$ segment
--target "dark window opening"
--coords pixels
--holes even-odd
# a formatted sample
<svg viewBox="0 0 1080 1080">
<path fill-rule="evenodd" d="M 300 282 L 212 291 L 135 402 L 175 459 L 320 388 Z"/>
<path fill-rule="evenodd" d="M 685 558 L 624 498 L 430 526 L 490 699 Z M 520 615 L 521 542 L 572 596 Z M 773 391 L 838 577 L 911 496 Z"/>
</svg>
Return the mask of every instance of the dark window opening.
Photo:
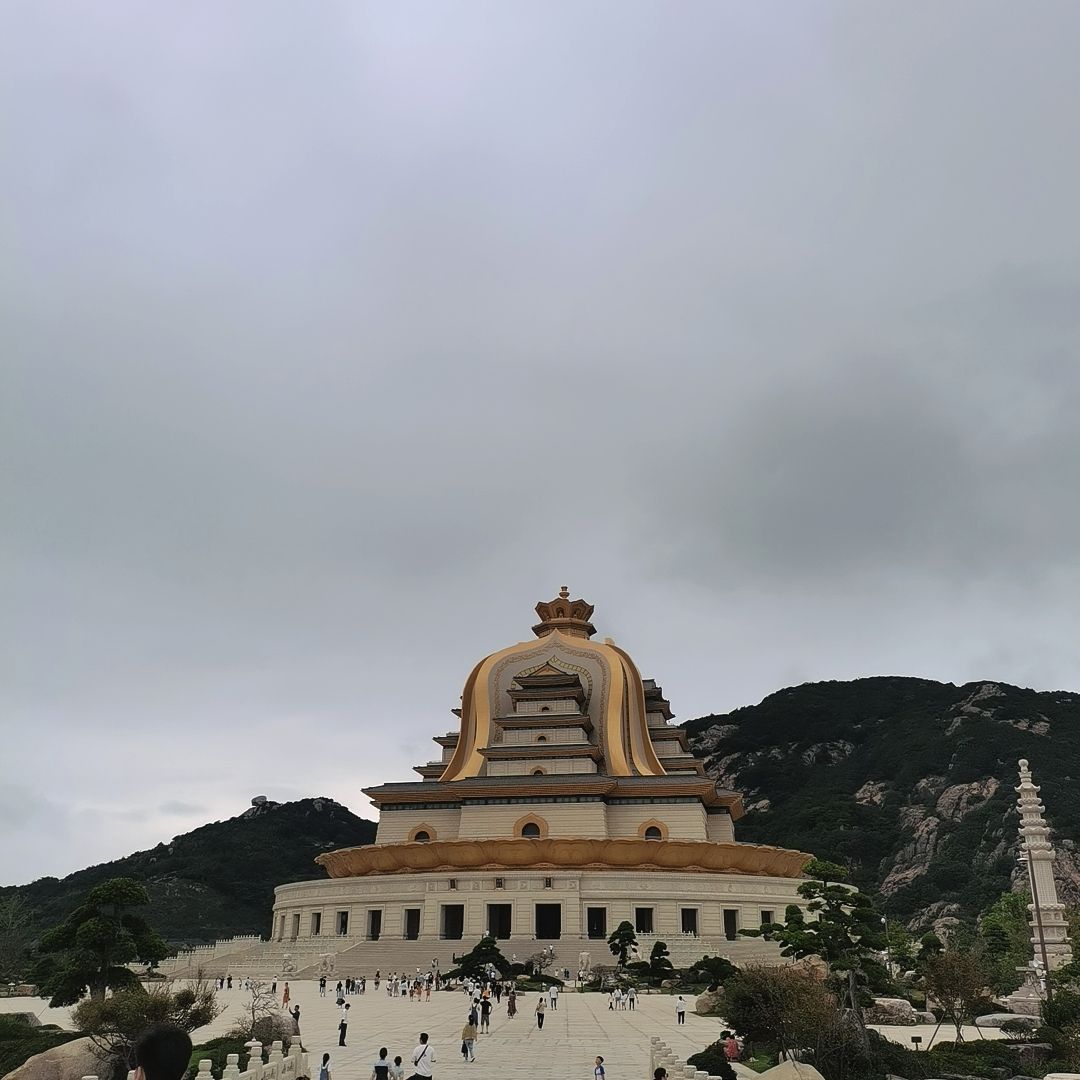
<svg viewBox="0 0 1080 1080">
<path fill-rule="evenodd" d="M 652 907 L 635 907 L 635 928 L 636 932 L 649 934 L 653 933 L 654 927 L 654 912 Z"/>
<path fill-rule="evenodd" d="M 528 822 L 522 827 L 521 836 L 527 838 L 540 838 L 541 834 L 540 826 L 534 822 Z"/>
<path fill-rule="evenodd" d="M 644 833 L 644 838 L 647 840 L 662 840 L 662 833 L 659 827 L 653 826 L 649 826 Z"/>
<path fill-rule="evenodd" d="M 406 908 L 404 915 L 404 936 L 406 940 L 417 940 L 420 935 L 420 929 L 421 909 L 417 908 Z"/>
<path fill-rule="evenodd" d="M 370 910 L 368 913 L 368 938 L 374 941 L 379 939 L 381 935 L 382 910 Z"/>
<path fill-rule="evenodd" d="M 681 928 L 683 933 L 697 936 L 698 932 L 698 912 L 696 908 L 683 908 L 681 911 Z"/>
<path fill-rule="evenodd" d="M 427 831 L 421 830 L 414 834 L 414 840 L 417 842 L 427 842 L 431 839 L 430 835 Z"/>
</svg>

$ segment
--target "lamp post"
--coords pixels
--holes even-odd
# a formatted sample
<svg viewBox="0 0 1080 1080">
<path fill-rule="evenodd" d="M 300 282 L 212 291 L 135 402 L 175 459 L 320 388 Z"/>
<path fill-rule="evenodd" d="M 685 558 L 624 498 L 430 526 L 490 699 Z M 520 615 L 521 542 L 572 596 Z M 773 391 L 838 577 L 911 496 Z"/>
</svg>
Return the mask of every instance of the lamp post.
<svg viewBox="0 0 1080 1080">
<path fill-rule="evenodd" d="M 892 969 L 891 946 L 889 938 L 888 925 L 887 917 L 883 915 L 881 921 L 885 938 L 886 964 L 886 968 L 890 975 L 894 974 Z"/>
<path fill-rule="evenodd" d="M 1045 992 L 1048 1001 L 1052 1001 L 1052 992 L 1050 984 L 1050 969 L 1044 931 L 1033 863 L 1026 845 L 1021 851 L 1019 857 L 1021 863 L 1026 864 L 1035 915 L 1037 932 L 1043 967 L 1046 974 L 1046 981 Z"/>
</svg>

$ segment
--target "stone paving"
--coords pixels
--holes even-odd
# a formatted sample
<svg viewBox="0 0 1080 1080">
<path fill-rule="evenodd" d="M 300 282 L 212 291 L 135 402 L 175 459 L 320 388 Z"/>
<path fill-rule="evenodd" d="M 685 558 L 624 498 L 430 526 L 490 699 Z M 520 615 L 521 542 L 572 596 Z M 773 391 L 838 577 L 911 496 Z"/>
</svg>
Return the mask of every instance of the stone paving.
<svg viewBox="0 0 1080 1080">
<path fill-rule="evenodd" d="M 695 1015 L 690 995 L 685 1025 L 676 1025 L 675 997 L 665 994 L 640 995 L 636 1010 L 608 1011 L 606 994 L 560 993 L 557 1011 L 547 1010 L 543 1031 L 537 1029 L 534 1013 L 536 993 L 519 998 L 518 1017 L 508 1019 L 504 1002 L 493 1009 L 490 1034 L 478 1037 L 475 1064 L 465 1064 L 460 1054 L 460 1033 L 470 1006 L 464 992 L 433 992 L 430 1002 L 391 999 L 382 988 L 375 993 L 369 981 L 367 994 L 348 997 L 351 1006 L 346 1049 L 337 1047 L 339 1012 L 331 985 L 322 999 L 314 982 L 290 983 L 291 1004 L 300 1003 L 302 1042 L 311 1057 L 313 1077 L 323 1052 L 330 1052 L 333 1080 L 368 1080 L 379 1048 L 386 1045 L 392 1058 L 399 1053 L 407 1065 L 420 1030 L 428 1031 L 436 1053 L 435 1078 L 468 1076 L 476 1080 L 522 1080 L 540 1078 L 591 1080 L 593 1057 L 603 1055 L 609 1080 L 647 1080 L 650 1037 L 656 1034 L 685 1058 L 716 1039 L 722 1029 L 721 1020 Z M 196 1043 L 226 1032 L 234 1023 L 246 996 L 241 989 L 218 992 L 225 1010 L 212 1024 L 194 1034 Z M 0 998 L 0 1012 L 32 1011 L 44 1022 L 68 1026 L 68 1009 L 49 1009 L 41 999 Z M 927 1047 L 934 1027 L 880 1028 L 887 1036 L 907 1045 L 912 1035 L 922 1035 Z M 942 1027 L 938 1039 L 953 1038 L 952 1028 Z M 980 1038 L 977 1028 L 964 1028 L 966 1038 Z M 1000 1038 L 1000 1032 L 992 1029 L 981 1034 Z"/>
</svg>

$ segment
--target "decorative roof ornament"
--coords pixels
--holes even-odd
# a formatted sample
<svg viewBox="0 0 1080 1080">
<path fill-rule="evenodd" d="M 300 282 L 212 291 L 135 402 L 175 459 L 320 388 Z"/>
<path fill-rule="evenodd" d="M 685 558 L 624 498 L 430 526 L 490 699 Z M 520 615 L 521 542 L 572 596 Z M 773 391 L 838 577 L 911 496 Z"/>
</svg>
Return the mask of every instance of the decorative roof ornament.
<svg viewBox="0 0 1080 1080">
<path fill-rule="evenodd" d="M 538 603 L 535 609 L 541 621 L 532 628 L 537 637 L 543 637 L 555 630 L 572 637 L 591 638 L 597 631 L 590 621 L 595 607 L 582 599 L 571 600 L 568 586 L 563 585 L 560 589 L 558 597 L 551 601 Z"/>
</svg>

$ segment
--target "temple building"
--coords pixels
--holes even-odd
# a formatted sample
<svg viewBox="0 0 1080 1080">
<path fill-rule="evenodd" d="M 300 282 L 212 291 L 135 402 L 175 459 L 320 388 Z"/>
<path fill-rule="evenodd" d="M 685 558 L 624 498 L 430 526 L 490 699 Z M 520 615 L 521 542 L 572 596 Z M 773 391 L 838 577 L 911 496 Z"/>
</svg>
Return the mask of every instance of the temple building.
<svg viewBox="0 0 1080 1080">
<path fill-rule="evenodd" d="M 623 919 L 633 923 L 645 956 L 653 940 L 665 940 L 677 965 L 717 952 L 738 962 L 779 956 L 776 944 L 737 933 L 779 918 L 796 897 L 806 853 L 736 842 L 735 828 L 744 811 L 739 793 L 718 787 L 691 753 L 660 686 L 641 675 L 630 655 L 610 640 L 596 641 L 592 606 L 563 588 L 556 599 L 538 604 L 533 638 L 485 656 L 466 677 L 456 729 L 436 737 L 437 759 L 416 767 L 419 778 L 364 789 L 380 816 L 375 843 L 319 855 L 328 878 L 277 887 L 270 943 L 246 944 L 228 965 L 235 972 L 273 969 L 280 959 L 299 977 L 318 969 L 357 974 L 438 959 L 444 968 L 487 932 L 501 941 L 504 953 L 523 959 L 542 948 L 555 949 L 559 966 L 576 969 L 581 952 L 591 950 L 593 964 L 612 962 L 605 940 Z"/>
</svg>

